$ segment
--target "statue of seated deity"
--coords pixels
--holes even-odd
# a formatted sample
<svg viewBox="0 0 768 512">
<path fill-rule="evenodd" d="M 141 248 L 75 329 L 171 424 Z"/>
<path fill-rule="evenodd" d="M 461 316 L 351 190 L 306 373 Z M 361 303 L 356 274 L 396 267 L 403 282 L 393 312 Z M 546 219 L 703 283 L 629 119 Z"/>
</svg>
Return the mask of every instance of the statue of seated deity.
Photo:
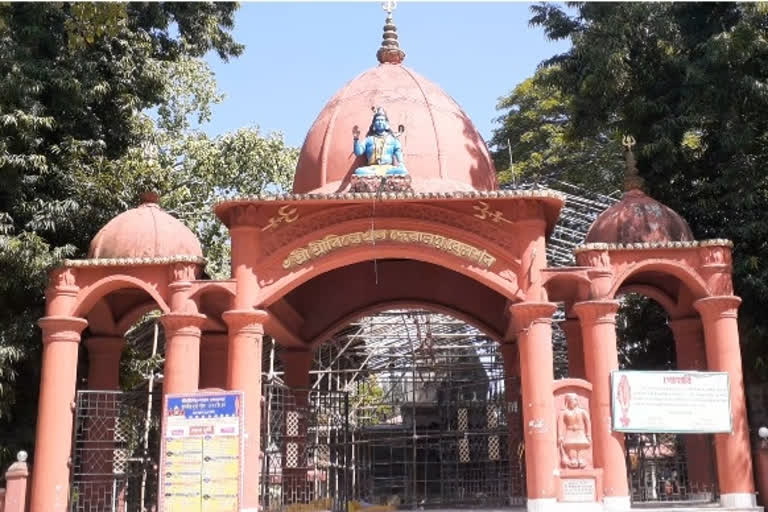
<svg viewBox="0 0 768 512">
<path fill-rule="evenodd" d="M 353 127 L 353 149 L 356 156 L 366 155 L 368 165 L 357 168 L 353 174 L 353 189 L 358 190 L 373 188 L 377 189 L 384 181 L 394 177 L 393 181 L 410 183 L 409 176 L 404 164 L 402 146 L 398 138 L 402 131 L 397 134 L 393 133 L 389 125 L 389 121 L 385 112 L 382 108 L 375 108 L 373 117 L 370 127 L 364 140 L 360 141 L 360 131 L 357 125 Z M 397 189 L 402 187 L 389 187 Z"/>
<path fill-rule="evenodd" d="M 566 408 L 561 410 L 558 420 L 558 444 L 562 466 L 571 469 L 581 469 L 586 467 L 586 463 L 581 457 L 581 452 L 591 447 L 591 430 L 589 414 L 579 406 L 578 397 L 575 393 L 567 393 L 564 398 Z"/>
</svg>

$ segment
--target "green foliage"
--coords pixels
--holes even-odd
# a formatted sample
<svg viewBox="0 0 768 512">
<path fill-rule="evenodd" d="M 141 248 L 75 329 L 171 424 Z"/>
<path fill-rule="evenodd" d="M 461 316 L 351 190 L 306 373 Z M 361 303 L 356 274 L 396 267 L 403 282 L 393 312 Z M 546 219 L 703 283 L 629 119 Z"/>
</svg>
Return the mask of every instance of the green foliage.
<svg viewBox="0 0 768 512">
<path fill-rule="evenodd" d="M 768 224 L 764 215 L 768 208 L 768 51 L 768 17 L 763 3 L 588 3 L 571 3 L 568 10 L 557 4 L 541 4 L 533 7 L 532 25 L 541 27 L 550 39 L 571 39 L 571 49 L 544 62 L 533 83 L 543 91 L 553 91 L 564 102 L 562 132 L 556 133 L 569 143 L 592 145 L 606 133 L 615 146 L 618 134 L 631 133 L 637 140 L 638 167 L 650 194 L 686 217 L 698 239 L 728 237 L 734 241 L 734 281 L 737 294 L 745 300 L 740 311 L 747 378 L 765 379 L 767 356 L 763 341 L 768 333 L 768 321 L 762 313 L 768 306 Z M 524 115 L 543 116 L 542 100 L 533 95 L 535 108 L 514 97 L 513 104 L 525 107 L 519 112 L 513 109 L 504 119 L 504 127 L 521 125 Z M 522 150 L 521 162 L 536 153 L 545 155 L 560 142 L 534 136 L 535 146 Z M 589 186 L 603 177 L 569 175 L 578 184 Z M 514 147 L 521 137 L 498 133 L 497 144 L 509 137 Z"/>
<path fill-rule="evenodd" d="M 285 187 L 295 164 L 296 150 L 285 146 L 280 136 L 261 137 L 256 129 L 244 129 L 211 140 L 193 127 L 210 119 L 210 104 L 221 100 L 214 78 L 201 56 L 213 50 L 224 60 L 239 55 L 244 49 L 231 38 L 236 5 L 232 3 L 0 3 L 0 264 L 4 278 L 0 284 L 0 469 L 17 449 L 31 449 L 39 378 L 40 336 L 35 321 L 43 315 L 48 271 L 64 257 L 84 257 L 91 237 L 113 216 L 135 205 L 139 193 L 151 187 L 163 195 L 163 204 L 201 234 L 201 241 L 214 262 L 208 272 L 224 276 L 228 239 L 209 211 L 214 200 L 229 194 L 259 192 L 272 183 Z M 135 367 L 132 375 L 147 369 Z"/>
<path fill-rule="evenodd" d="M 562 180 L 573 183 L 581 183 L 598 192 L 609 193 L 615 190 L 620 182 L 623 166 L 620 145 L 620 133 L 599 133 L 593 136 L 580 138 L 571 136 L 569 106 L 571 100 L 556 87 L 547 83 L 548 78 L 557 68 L 541 68 L 534 76 L 523 81 L 508 95 L 501 98 L 496 108 L 505 113 L 496 120 L 502 125 L 495 130 L 491 141 L 496 168 L 500 170 L 499 179 L 502 184 L 518 181 Z M 510 166 L 510 146 L 512 161 Z"/>
</svg>

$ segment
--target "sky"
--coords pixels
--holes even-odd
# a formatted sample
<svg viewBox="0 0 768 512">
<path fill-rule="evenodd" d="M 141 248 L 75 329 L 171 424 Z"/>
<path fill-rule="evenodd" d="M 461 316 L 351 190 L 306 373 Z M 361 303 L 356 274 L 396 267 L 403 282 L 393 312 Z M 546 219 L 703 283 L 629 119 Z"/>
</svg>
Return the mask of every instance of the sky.
<svg viewBox="0 0 768 512">
<path fill-rule="evenodd" d="M 288 145 L 300 146 L 313 121 L 336 91 L 359 74 L 378 64 L 375 54 L 380 45 L 385 15 L 380 2 L 256 2 L 242 4 L 235 18 L 235 39 L 246 47 L 243 55 L 226 63 L 213 54 L 206 57 L 226 98 L 213 108 L 212 121 L 202 128 L 211 136 L 249 126 L 258 126 L 264 134 L 275 131 L 283 132 Z M 492 136 L 497 100 L 534 73 L 541 60 L 568 49 L 570 43 L 548 41 L 540 28 L 528 27 L 531 3 L 479 2 L 401 2 L 393 13 L 401 47 L 406 53 L 405 65 L 437 84 L 458 102 L 487 141 Z"/>
</svg>

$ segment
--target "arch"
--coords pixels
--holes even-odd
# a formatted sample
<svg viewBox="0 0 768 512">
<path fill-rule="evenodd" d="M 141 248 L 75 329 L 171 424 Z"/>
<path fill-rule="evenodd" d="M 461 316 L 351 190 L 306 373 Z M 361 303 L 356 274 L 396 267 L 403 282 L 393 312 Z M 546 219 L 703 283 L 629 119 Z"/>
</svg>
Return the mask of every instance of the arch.
<svg viewBox="0 0 768 512">
<path fill-rule="evenodd" d="M 329 255 L 320 259 L 316 262 L 295 271 L 286 273 L 282 276 L 263 285 L 259 291 L 258 304 L 268 306 L 274 302 L 313 278 L 336 269 L 357 263 L 388 259 L 404 259 L 436 265 L 454 271 L 472 279 L 513 301 L 523 300 L 524 296 L 517 283 L 503 278 L 498 274 L 466 264 L 450 264 L 435 251 L 419 251 L 408 245 L 392 245 L 388 246 L 367 246 L 351 248 L 342 253 Z"/>
<path fill-rule="evenodd" d="M 629 285 L 626 285 L 617 290 L 616 294 L 617 296 L 629 293 L 637 293 L 647 297 L 659 303 L 670 318 L 676 317 L 679 308 L 674 299 L 661 290 L 653 286 L 638 284 L 633 284 Z"/>
<path fill-rule="evenodd" d="M 500 344 L 503 340 L 503 333 L 498 332 L 488 325 L 476 319 L 470 315 L 457 309 L 441 304 L 422 301 L 396 300 L 394 301 L 387 301 L 366 306 L 358 311 L 344 316 L 338 319 L 311 341 L 310 345 L 314 347 L 326 341 L 342 328 L 354 321 L 370 315 L 391 309 L 411 309 L 416 308 L 425 309 L 437 313 L 449 315 L 470 325 L 481 331 Z"/>
<path fill-rule="evenodd" d="M 159 309 L 159 306 L 155 303 L 150 301 L 139 305 L 123 315 L 116 323 L 116 331 L 122 335 L 140 318 L 144 315 L 154 310 Z"/>
<path fill-rule="evenodd" d="M 379 244 L 363 244 L 350 246 L 323 255 L 304 264 L 301 268 L 289 271 L 283 269 L 282 262 L 293 250 L 306 247 L 309 243 L 331 234 L 339 236 L 357 232 L 368 232 L 371 228 L 370 219 L 355 219 L 313 231 L 293 240 L 270 255 L 260 263 L 257 273 L 262 283 L 260 292 L 259 303 L 268 306 L 276 300 L 315 276 L 346 265 L 363 261 L 389 258 L 417 260 L 438 265 L 463 274 L 491 288 L 512 300 L 522 300 L 523 296 L 517 283 L 520 266 L 519 255 L 494 243 L 488 239 L 466 230 L 433 221 L 403 217 L 387 217 L 376 220 L 376 230 L 391 230 L 424 231 L 483 248 L 495 259 L 494 266 L 501 266 L 499 274 L 482 268 L 478 265 L 425 244 L 411 244 L 389 239 Z"/>
<path fill-rule="evenodd" d="M 161 295 L 151 286 L 141 280 L 131 276 L 121 274 L 106 277 L 99 280 L 82 290 L 73 309 L 73 316 L 82 316 L 88 312 L 96 303 L 100 299 L 115 291 L 126 288 L 143 290 L 152 298 L 163 313 L 167 313 L 171 310 Z"/>
<path fill-rule="evenodd" d="M 203 283 L 189 295 L 189 299 L 196 301 L 205 294 L 219 292 L 223 292 L 232 297 L 236 296 L 235 287 L 235 281 L 225 282 L 217 282 L 213 281 Z"/>
<path fill-rule="evenodd" d="M 591 283 L 590 278 L 585 274 L 568 268 L 561 270 L 547 269 L 542 273 L 544 277 L 542 286 L 547 292 L 548 299 L 554 302 L 565 301 L 574 301 L 587 300 Z"/>
<path fill-rule="evenodd" d="M 703 298 L 709 295 L 706 284 L 702 278 L 692 269 L 686 265 L 676 262 L 666 260 L 654 259 L 631 264 L 620 274 L 616 277 L 612 286 L 606 297 L 609 298 L 614 298 L 619 290 L 629 278 L 643 272 L 657 272 L 677 278 L 679 282 L 687 287 L 695 299 Z"/>
</svg>

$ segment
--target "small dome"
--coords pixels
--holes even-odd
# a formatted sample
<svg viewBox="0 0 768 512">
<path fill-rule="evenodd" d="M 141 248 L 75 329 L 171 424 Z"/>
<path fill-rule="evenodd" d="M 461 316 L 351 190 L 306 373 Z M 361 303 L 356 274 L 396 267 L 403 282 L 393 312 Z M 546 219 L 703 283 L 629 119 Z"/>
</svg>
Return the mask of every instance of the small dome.
<svg viewBox="0 0 768 512">
<path fill-rule="evenodd" d="M 616 243 L 627 244 L 632 243 L 657 242 L 693 241 L 694 237 L 686 221 L 673 210 L 648 196 L 639 188 L 632 188 L 626 192 L 621 200 L 600 214 L 590 228 L 586 236 L 585 243 Z"/>
<path fill-rule="evenodd" d="M 302 148 L 292 189 L 296 193 L 322 192 L 333 193 L 347 190 L 352 173 L 357 167 L 366 165 L 364 157 L 356 157 L 353 152 L 353 128 L 356 124 L 364 135 L 372 119 L 372 107 L 382 107 L 386 113 L 394 131 L 402 124 L 405 130 L 400 139 L 403 145 L 404 163 L 412 179 L 412 189 L 417 192 L 443 192 L 497 189 L 496 173 L 485 143 L 469 118 L 451 97 L 435 84 L 395 61 L 384 63 L 363 73 L 343 87 L 325 106 L 309 131 Z"/>
<path fill-rule="evenodd" d="M 201 246 L 195 234 L 180 221 L 167 213 L 157 204 L 157 195 L 147 193 L 142 199 L 143 203 L 139 206 L 119 214 L 107 223 L 96 235 L 91 242 L 87 258 L 157 258 L 177 256 L 197 256 L 202 258 Z"/>
</svg>

